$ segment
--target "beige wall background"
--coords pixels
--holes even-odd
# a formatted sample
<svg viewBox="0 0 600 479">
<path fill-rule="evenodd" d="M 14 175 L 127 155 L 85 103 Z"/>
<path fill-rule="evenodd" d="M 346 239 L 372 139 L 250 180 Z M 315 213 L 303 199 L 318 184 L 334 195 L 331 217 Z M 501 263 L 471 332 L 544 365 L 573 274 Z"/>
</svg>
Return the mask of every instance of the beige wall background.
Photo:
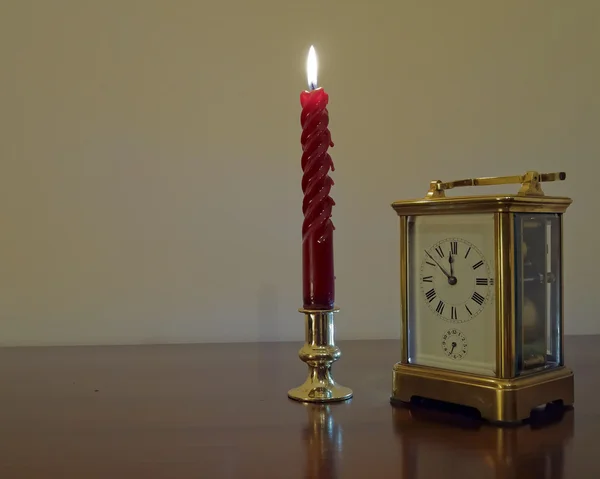
<svg viewBox="0 0 600 479">
<path fill-rule="evenodd" d="M 338 315 L 337 338 L 396 338 L 399 334 L 397 217 L 389 205 L 393 200 L 423 196 L 431 179 L 520 174 L 528 169 L 568 172 L 567 182 L 546 186 L 547 192 L 575 199 L 565 219 L 566 331 L 578 334 L 600 333 L 598 181 L 600 100 L 600 2 L 593 0 L 316 1 L 288 2 L 269 0 L 219 2 L 150 0 L 3 0 L 0 4 L 0 345 L 13 345 L 303 340 L 303 317 L 296 311 L 301 304 L 301 221 L 299 93 L 306 86 L 305 61 L 309 45 L 314 44 L 320 59 L 319 82 L 329 93 L 335 164 L 334 211 Z"/>
</svg>

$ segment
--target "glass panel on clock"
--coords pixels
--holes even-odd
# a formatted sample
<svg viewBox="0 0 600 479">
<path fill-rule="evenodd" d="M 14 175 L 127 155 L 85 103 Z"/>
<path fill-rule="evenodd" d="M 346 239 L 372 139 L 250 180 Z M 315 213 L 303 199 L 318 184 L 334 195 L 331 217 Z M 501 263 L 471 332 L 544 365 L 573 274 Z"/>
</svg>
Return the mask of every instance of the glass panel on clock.
<svg viewBox="0 0 600 479">
<path fill-rule="evenodd" d="M 407 328 L 406 333 L 408 337 L 407 343 L 408 351 L 408 361 L 411 365 L 416 363 L 415 353 L 417 349 L 417 331 L 414 322 L 408 318 L 414 318 L 418 311 L 416 307 L 417 301 L 417 289 L 413 283 L 409 278 L 416 274 L 416 267 L 414 258 L 416 254 L 415 225 L 415 217 L 411 216 L 407 220 L 407 262 L 408 274 L 407 294 L 406 298 L 407 304 L 407 311 L 408 317 L 406 321 Z"/>
<path fill-rule="evenodd" d="M 561 216 L 557 214 L 515 214 L 515 274 L 517 369 L 517 374 L 523 374 L 531 371 L 558 366 L 562 363 L 561 352 L 561 316 L 562 312 L 561 295 Z"/>
<path fill-rule="evenodd" d="M 493 213 L 469 214 L 432 214 L 407 218 L 407 289 L 406 294 L 408 363 L 420 366 L 490 376 L 495 376 L 496 358 L 496 333 L 494 219 Z"/>
</svg>

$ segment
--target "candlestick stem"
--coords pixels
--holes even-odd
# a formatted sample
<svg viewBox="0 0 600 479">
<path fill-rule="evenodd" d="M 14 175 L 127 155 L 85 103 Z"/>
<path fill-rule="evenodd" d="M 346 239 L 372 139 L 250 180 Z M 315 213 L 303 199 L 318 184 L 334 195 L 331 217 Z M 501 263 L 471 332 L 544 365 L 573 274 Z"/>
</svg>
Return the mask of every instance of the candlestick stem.
<svg viewBox="0 0 600 479">
<path fill-rule="evenodd" d="M 314 310 L 301 308 L 299 311 L 305 315 L 305 343 L 299 352 L 300 359 L 308 365 L 308 376 L 304 384 L 288 391 L 288 397 L 295 400 L 305 402 L 317 402 L 322 403 L 326 402 L 343 401 L 351 398 L 353 394 L 351 389 L 337 384 L 331 374 L 331 365 L 341 357 L 341 349 L 335 344 L 334 335 L 334 313 L 340 312 L 338 308 L 327 310 Z"/>
</svg>

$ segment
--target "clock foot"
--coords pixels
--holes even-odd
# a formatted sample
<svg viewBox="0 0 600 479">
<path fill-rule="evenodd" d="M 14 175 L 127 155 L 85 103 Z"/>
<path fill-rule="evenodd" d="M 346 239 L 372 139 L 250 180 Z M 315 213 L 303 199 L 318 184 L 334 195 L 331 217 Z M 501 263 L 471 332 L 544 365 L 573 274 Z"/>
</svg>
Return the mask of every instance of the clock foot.
<svg viewBox="0 0 600 479">
<path fill-rule="evenodd" d="M 288 391 L 288 398 L 303 402 L 317 402 L 322 403 L 349 400 L 353 395 L 353 391 L 349 388 L 339 385 L 333 378 L 331 372 L 331 365 L 340 358 L 341 354 L 340 348 L 334 342 L 334 314 L 340 309 L 326 310 L 313 310 L 299 309 L 305 316 L 305 343 L 299 352 L 300 359 L 308 365 L 308 377 L 302 385 Z"/>
</svg>

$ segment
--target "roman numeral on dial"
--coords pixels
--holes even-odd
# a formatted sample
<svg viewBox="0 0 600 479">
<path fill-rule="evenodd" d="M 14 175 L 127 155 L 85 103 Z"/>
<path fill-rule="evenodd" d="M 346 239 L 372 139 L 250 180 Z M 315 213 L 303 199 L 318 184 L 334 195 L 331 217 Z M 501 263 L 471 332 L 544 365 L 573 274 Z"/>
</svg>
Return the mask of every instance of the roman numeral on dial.
<svg viewBox="0 0 600 479">
<path fill-rule="evenodd" d="M 482 305 L 485 300 L 485 298 L 477 292 L 474 292 L 471 299 L 480 305 Z"/>
<path fill-rule="evenodd" d="M 451 309 L 451 319 L 456 320 L 457 320 L 457 311 L 455 306 L 452 306 Z"/>
<path fill-rule="evenodd" d="M 476 278 L 476 285 L 485 286 L 486 286 L 492 283 L 487 279 L 489 278 Z"/>
<path fill-rule="evenodd" d="M 479 261 L 472 266 L 473 269 L 477 269 L 483 265 L 485 263 L 481 260 Z"/>
<path fill-rule="evenodd" d="M 436 308 L 436 313 L 437 311 L 440 315 L 443 314 L 444 307 L 445 305 L 443 301 L 439 301 L 439 302 Z"/>
<path fill-rule="evenodd" d="M 426 276 L 422 278 L 422 281 L 425 282 L 432 282 L 433 280 L 433 276 Z"/>
<path fill-rule="evenodd" d="M 424 294 L 429 302 L 433 301 L 434 298 L 435 300 L 436 294 L 436 293 L 434 289 L 433 288 L 431 289 Z"/>
<path fill-rule="evenodd" d="M 456 241 L 452 241 L 450 245 L 450 249 L 452 254 L 457 254 L 458 246 L 458 242 Z"/>
<path fill-rule="evenodd" d="M 441 246 L 437 246 L 435 249 L 439 256 L 443 258 L 444 256 L 443 250 L 442 250 Z"/>
</svg>

